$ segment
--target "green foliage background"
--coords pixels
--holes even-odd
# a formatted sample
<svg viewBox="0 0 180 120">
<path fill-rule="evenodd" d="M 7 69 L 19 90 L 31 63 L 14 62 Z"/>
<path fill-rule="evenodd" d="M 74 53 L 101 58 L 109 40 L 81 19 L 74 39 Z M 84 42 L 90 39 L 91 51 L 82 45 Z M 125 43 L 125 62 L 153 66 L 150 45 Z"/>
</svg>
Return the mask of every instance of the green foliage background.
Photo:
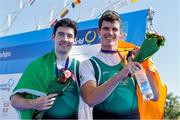
<svg viewBox="0 0 180 120">
<path fill-rule="evenodd" d="M 180 120 L 180 96 L 176 96 L 172 94 L 174 93 L 170 93 L 167 95 L 165 109 L 164 119 L 176 119 Z"/>
</svg>

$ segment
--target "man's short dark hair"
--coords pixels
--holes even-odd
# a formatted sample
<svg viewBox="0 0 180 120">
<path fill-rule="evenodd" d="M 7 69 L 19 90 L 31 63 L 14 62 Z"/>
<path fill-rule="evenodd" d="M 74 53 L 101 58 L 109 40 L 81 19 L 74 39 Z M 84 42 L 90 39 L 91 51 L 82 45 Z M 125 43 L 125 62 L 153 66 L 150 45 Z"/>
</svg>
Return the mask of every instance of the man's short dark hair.
<svg viewBox="0 0 180 120">
<path fill-rule="evenodd" d="M 55 25 L 53 31 L 54 36 L 56 32 L 58 28 L 59 27 L 69 27 L 73 29 L 74 31 L 74 37 L 76 37 L 77 33 L 77 27 L 76 22 L 68 18 L 66 18 L 59 20 Z"/>
<path fill-rule="evenodd" d="M 121 27 L 121 18 L 119 14 L 115 11 L 109 10 L 108 10 L 104 12 L 100 18 L 98 23 L 98 27 L 101 28 L 102 26 L 103 21 L 114 22 L 114 21 L 118 21 L 120 24 Z"/>
</svg>

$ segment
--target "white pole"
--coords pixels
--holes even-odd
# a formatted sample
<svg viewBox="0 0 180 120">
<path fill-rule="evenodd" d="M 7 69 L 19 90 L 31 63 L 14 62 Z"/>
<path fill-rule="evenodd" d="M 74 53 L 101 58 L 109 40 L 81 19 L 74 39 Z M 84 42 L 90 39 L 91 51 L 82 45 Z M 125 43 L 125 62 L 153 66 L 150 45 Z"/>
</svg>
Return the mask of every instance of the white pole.
<svg viewBox="0 0 180 120">
<path fill-rule="evenodd" d="M 21 0 L 20 3 L 20 9 L 22 9 L 23 3 L 23 1 Z"/>
<path fill-rule="evenodd" d="M 8 14 L 8 27 L 12 26 L 11 25 L 11 14 Z"/>
<path fill-rule="evenodd" d="M 66 7 L 67 1 L 68 0 L 64 0 L 64 7 Z"/>
<path fill-rule="evenodd" d="M 52 21 L 53 16 L 54 12 L 53 8 L 51 11 L 50 18 L 49 22 L 50 21 Z"/>
</svg>

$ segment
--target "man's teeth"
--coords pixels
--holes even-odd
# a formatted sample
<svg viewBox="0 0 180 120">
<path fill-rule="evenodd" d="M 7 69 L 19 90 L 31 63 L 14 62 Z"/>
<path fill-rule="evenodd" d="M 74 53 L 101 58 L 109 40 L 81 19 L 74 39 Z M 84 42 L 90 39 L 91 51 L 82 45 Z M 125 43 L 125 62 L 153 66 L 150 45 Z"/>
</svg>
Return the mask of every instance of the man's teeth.
<svg viewBox="0 0 180 120">
<path fill-rule="evenodd" d="M 58 44 L 61 46 L 68 46 L 65 44 Z"/>
<path fill-rule="evenodd" d="M 114 38 L 107 38 L 105 39 L 110 39 L 110 40 Z"/>
</svg>

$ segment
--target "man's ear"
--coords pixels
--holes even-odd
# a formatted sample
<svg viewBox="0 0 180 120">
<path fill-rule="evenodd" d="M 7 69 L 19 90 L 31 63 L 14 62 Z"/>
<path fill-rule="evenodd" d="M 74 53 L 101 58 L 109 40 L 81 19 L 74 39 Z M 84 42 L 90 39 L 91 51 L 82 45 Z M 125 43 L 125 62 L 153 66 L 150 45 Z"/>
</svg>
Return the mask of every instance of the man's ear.
<svg viewBox="0 0 180 120">
<path fill-rule="evenodd" d="M 74 40 L 75 43 L 77 41 L 77 37 L 75 37 Z"/>
<path fill-rule="evenodd" d="M 51 37 L 54 42 L 55 35 L 53 34 L 52 33 Z"/>
<path fill-rule="evenodd" d="M 77 41 L 77 35 L 74 39 L 74 41 L 73 45 L 75 45 Z"/>
<path fill-rule="evenodd" d="M 123 35 L 122 31 L 120 31 L 119 38 L 122 39 L 123 39 Z"/>
<path fill-rule="evenodd" d="M 120 36 L 124 34 L 123 33 L 120 29 Z"/>
<path fill-rule="evenodd" d="M 97 31 L 98 35 L 100 35 L 100 28 L 98 28 Z"/>
</svg>

